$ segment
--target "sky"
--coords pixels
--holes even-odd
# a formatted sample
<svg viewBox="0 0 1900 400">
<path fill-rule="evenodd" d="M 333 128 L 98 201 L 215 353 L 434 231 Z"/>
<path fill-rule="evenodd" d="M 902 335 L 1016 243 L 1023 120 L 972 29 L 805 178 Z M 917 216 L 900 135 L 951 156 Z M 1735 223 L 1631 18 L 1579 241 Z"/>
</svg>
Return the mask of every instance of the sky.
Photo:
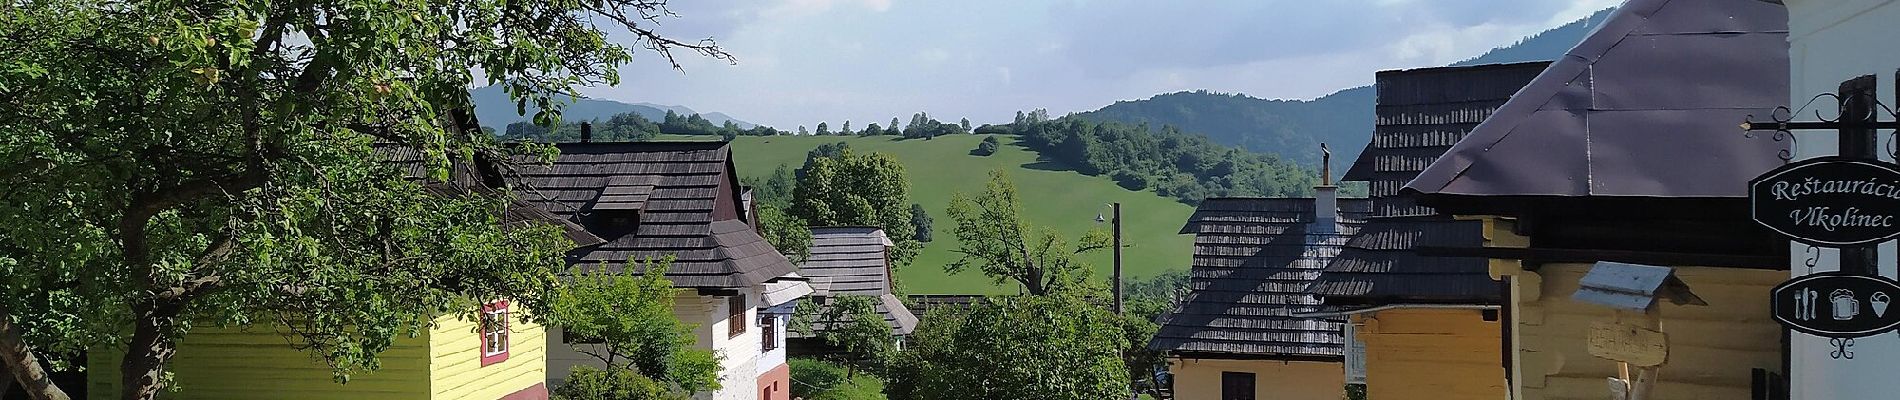
<svg viewBox="0 0 1900 400">
<path fill-rule="evenodd" d="M 637 53 L 634 61 L 622 67 L 620 86 L 583 89 L 587 97 L 686 106 L 702 112 L 718 111 L 746 121 L 790 129 L 827 120 L 833 129 L 849 119 L 855 129 L 922 111 L 949 123 L 967 116 L 973 123 L 1008 122 L 1017 110 L 1047 109 L 1054 115 L 1097 109 L 1119 100 L 1134 100 L 1171 92 L 1202 89 L 1265 98 L 1308 99 L 1371 83 L 1377 70 L 1439 66 L 1465 59 L 1621 3 L 1616 0 L 1253 0 L 1169 2 L 1146 1 L 840 0 L 675 0 L 670 7 L 679 17 L 661 20 L 655 29 L 670 38 L 695 40 L 710 37 L 738 59 L 732 64 L 681 53 L 682 70 L 675 70 L 651 52 Z"/>
</svg>

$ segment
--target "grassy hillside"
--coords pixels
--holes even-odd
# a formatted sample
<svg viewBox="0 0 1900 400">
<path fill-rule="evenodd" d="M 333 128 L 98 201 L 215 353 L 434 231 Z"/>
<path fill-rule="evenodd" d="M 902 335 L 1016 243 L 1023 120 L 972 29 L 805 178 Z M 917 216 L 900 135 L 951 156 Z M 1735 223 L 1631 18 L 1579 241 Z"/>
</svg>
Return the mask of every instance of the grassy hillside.
<svg viewBox="0 0 1900 400">
<path fill-rule="evenodd" d="M 1019 187 L 1030 223 L 1054 227 L 1072 241 L 1088 230 L 1108 226 L 1094 222 L 1098 212 L 1107 213 L 1106 202 L 1124 202 L 1124 243 L 1133 247 L 1124 249 L 1124 275 L 1129 278 L 1146 277 L 1168 269 L 1185 269 L 1190 260 L 1192 237 L 1176 234 L 1193 208 L 1149 192 L 1126 191 L 1107 178 L 1081 175 L 1065 164 L 1039 160 L 1036 154 L 1017 145 L 1013 136 L 999 136 L 1005 145 L 996 154 L 986 157 L 969 154 L 985 135 L 951 135 L 929 140 L 897 140 L 888 136 L 873 137 L 799 136 L 741 137 L 734 143 L 735 160 L 742 176 L 767 176 L 781 164 L 796 168 L 802 164 L 807 152 L 820 144 L 844 141 L 855 151 L 881 152 L 893 156 L 905 165 L 913 201 L 921 204 L 932 215 L 935 242 L 929 243 L 914 264 L 899 269 L 899 283 L 912 294 L 983 293 L 1015 293 L 1016 284 L 998 285 L 973 270 L 950 276 L 941 267 L 955 260 L 956 244 L 946 209 L 952 192 L 974 193 L 982 189 L 989 170 L 1004 168 Z M 1095 278 L 1104 282 L 1110 276 L 1111 256 L 1106 250 L 1084 258 L 1096 270 Z"/>
</svg>

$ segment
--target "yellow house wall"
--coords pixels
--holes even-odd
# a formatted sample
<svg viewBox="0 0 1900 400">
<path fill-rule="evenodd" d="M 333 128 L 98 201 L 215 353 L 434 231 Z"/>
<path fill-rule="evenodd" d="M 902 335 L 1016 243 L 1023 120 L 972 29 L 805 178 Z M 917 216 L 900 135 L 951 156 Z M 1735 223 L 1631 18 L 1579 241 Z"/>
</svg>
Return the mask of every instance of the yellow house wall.
<svg viewBox="0 0 1900 400">
<path fill-rule="evenodd" d="M 496 399 L 542 382 L 545 377 L 545 337 L 541 326 L 512 319 L 508 360 L 485 367 L 480 367 L 479 336 L 473 331 L 475 323 L 447 316 L 438 319 L 438 327 L 414 338 L 403 337 L 378 356 L 381 366 L 378 370 L 353 374 L 347 384 L 335 383 L 330 367 L 309 353 L 292 348 L 280 328 L 268 325 L 243 328 L 198 327 L 184 338 L 169 369 L 175 376 L 174 390 L 161 396 L 168 399 L 290 399 L 294 400 L 397 399 Z M 118 366 L 123 350 L 101 349 L 88 354 L 88 397 L 95 400 L 117 399 L 120 392 Z"/>
<path fill-rule="evenodd" d="M 1661 368 L 1654 398 L 1695 400 L 1744 399 L 1751 395 L 1751 369 L 1760 368 L 1780 372 L 1781 329 L 1768 314 L 1771 287 L 1787 279 L 1787 271 L 1689 266 L 1674 266 L 1676 274 L 1709 306 L 1678 306 L 1664 302 L 1660 309 L 1661 327 L 1669 342 L 1668 362 Z M 1588 355 L 1585 337 L 1592 323 L 1615 320 L 1610 308 L 1570 301 L 1591 263 L 1555 263 L 1542 265 L 1535 271 L 1526 271 L 1516 260 L 1492 260 L 1493 276 L 1511 275 L 1515 317 L 1512 341 L 1516 349 L 1514 383 L 1519 400 L 1598 400 L 1607 395 L 1606 377 L 1617 376 L 1617 362 Z M 1497 238 L 1513 237 L 1506 221 L 1494 224 L 1487 233 Z M 1507 241 L 1523 243 L 1521 236 Z"/>
<path fill-rule="evenodd" d="M 1344 394 L 1344 371 L 1342 363 L 1315 362 L 1293 362 L 1262 360 L 1170 359 L 1170 369 L 1174 376 L 1174 387 L 1176 398 L 1182 400 L 1220 400 L 1222 371 L 1250 372 L 1255 374 L 1256 399 L 1265 400 L 1340 400 Z"/>
<path fill-rule="evenodd" d="M 335 383 L 330 367 L 309 353 L 292 348 L 284 335 L 273 326 L 255 326 L 248 328 L 197 327 L 182 340 L 169 370 L 175 375 L 174 391 L 161 396 L 170 399 L 255 399 L 259 398 L 313 400 L 379 398 L 402 399 L 426 399 L 429 395 L 428 338 L 399 338 L 388 350 L 380 355 L 381 368 L 376 371 L 354 374 L 347 385 Z M 94 350 L 88 354 L 88 397 L 95 400 L 118 399 L 120 391 L 119 364 L 124 350 L 107 348 Z"/>
<path fill-rule="evenodd" d="M 455 316 L 446 316 L 437 319 L 438 326 L 429 335 L 429 354 L 434 373 L 430 384 L 432 399 L 496 399 L 544 382 L 547 375 L 547 336 L 542 326 L 514 318 L 510 320 L 509 355 L 506 360 L 486 366 L 481 365 L 481 336 L 476 331 L 476 321 L 462 319 Z"/>
<path fill-rule="evenodd" d="M 1367 398 L 1383 400 L 1401 400 L 1405 399 L 1438 400 L 1474 399 L 1493 400 L 1504 398 L 1507 392 L 1500 341 L 1501 329 L 1500 322 L 1483 320 L 1480 310 L 1441 309 L 1413 309 L 1388 310 L 1353 316 L 1357 336 L 1365 345 Z"/>
</svg>

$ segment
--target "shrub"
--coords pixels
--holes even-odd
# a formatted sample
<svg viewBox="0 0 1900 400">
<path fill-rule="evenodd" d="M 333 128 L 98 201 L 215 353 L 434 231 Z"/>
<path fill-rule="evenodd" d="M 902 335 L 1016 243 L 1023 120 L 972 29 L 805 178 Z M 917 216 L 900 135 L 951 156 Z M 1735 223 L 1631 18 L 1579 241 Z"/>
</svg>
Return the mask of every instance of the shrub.
<svg viewBox="0 0 1900 400">
<path fill-rule="evenodd" d="M 583 365 L 574 367 L 565 383 L 555 389 L 551 395 L 553 399 L 564 400 L 684 400 L 688 398 L 669 389 L 666 385 L 626 369 L 601 370 L 590 366 Z"/>
<path fill-rule="evenodd" d="M 999 143 L 995 136 L 988 136 L 979 145 L 975 151 L 975 154 L 982 156 L 988 156 L 993 154 L 999 149 Z"/>
</svg>

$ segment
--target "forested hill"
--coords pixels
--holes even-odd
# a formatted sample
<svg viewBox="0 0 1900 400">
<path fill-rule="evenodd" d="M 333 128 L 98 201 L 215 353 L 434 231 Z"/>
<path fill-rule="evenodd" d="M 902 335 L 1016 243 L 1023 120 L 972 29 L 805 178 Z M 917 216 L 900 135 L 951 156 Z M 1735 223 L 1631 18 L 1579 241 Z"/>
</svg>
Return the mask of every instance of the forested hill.
<svg viewBox="0 0 1900 400">
<path fill-rule="evenodd" d="M 1477 57 L 1451 64 L 1451 66 L 1460 66 L 1552 60 L 1566 52 L 1599 26 L 1606 20 L 1614 9 L 1605 9 L 1597 12 L 1588 17 L 1527 37 L 1512 45 L 1491 50 Z"/>
<path fill-rule="evenodd" d="M 1204 134 L 1216 142 L 1255 152 L 1273 154 L 1306 166 L 1317 166 L 1320 158 L 1319 143 L 1327 142 L 1340 160 L 1354 160 L 1372 130 L 1374 93 L 1369 86 L 1344 90 L 1313 100 L 1273 100 L 1204 91 L 1168 93 L 1143 100 L 1121 101 L 1098 110 L 1077 114 L 1079 118 L 1101 121 L 1114 121 L 1135 124 L 1145 124 L 1152 129 L 1173 126 L 1187 132 Z"/>
<path fill-rule="evenodd" d="M 575 122 L 607 119 L 619 114 L 634 113 L 649 121 L 662 121 L 669 111 L 681 116 L 699 115 L 713 125 L 722 125 L 731 120 L 739 129 L 753 129 L 755 125 L 717 112 L 701 113 L 683 106 L 670 106 L 645 103 L 632 104 L 609 100 L 583 98 L 575 100 L 563 109 L 563 121 Z M 511 123 L 528 121 L 539 110 L 531 104 L 527 105 L 525 114 L 517 114 L 516 105 L 499 86 L 488 86 L 470 90 L 471 100 L 475 107 L 477 120 L 484 126 L 502 131 Z"/>
<path fill-rule="evenodd" d="M 1364 146 L 1373 127 L 1375 94 L 1373 88 L 1365 86 L 1346 89 L 1313 100 L 1285 100 L 1256 98 L 1245 95 L 1197 91 L 1162 94 L 1144 100 L 1120 101 L 1097 110 L 1076 114 L 1079 118 L 1147 125 L 1151 130 L 1171 125 L 1185 132 L 1204 134 L 1217 143 L 1240 147 L 1250 151 L 1273 154 L 1309 167 L 1317 167 L 1319 159 L 1318 144 L 1326 141 L 1334 151 L 1336 168 L 1355 159 Z M 1527 37 L 1510 46 L 1500 48 L 1452 65 L 1471 65 L 1546 60 L 1553 60 L 1561 56 L 1599 25 L 1611 12 L 1604 10 L 1583 19 Z"/>
</svg>

